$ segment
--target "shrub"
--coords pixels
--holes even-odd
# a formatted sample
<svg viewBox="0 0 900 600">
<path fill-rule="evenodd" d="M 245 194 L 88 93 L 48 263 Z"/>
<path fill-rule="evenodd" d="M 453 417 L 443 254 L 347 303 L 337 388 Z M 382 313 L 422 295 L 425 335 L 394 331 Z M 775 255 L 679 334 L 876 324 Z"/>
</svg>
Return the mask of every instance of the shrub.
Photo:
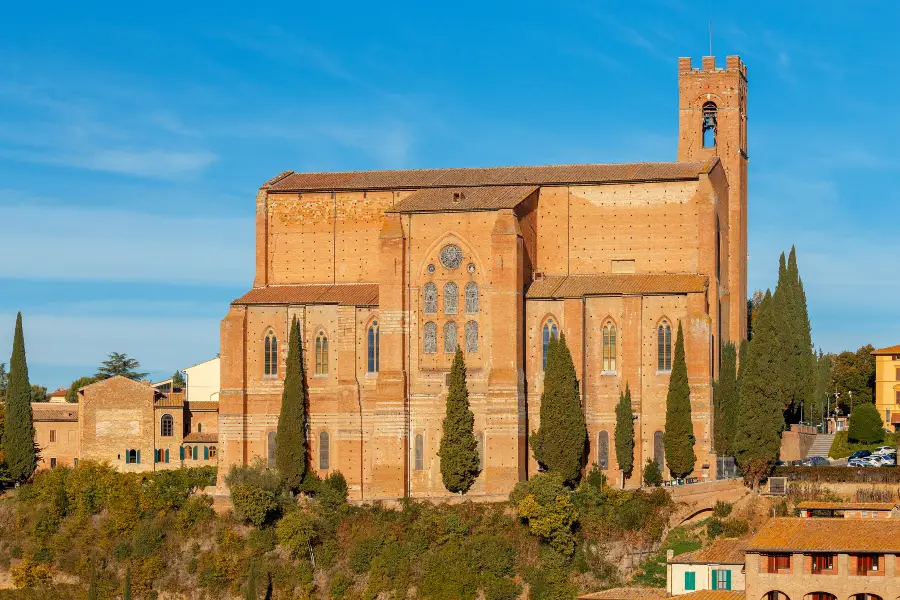
<svg viewBox="0 0 900 600">
<path fill-rule="evenodd" d="M 212 507 L 213 499 L 209 496 L 191 496 L 178 513 L 175 520 L 175 526 L 178 531 L 182 533 L 186 533 L 198 525 L 210 521 L 215 517 L 215 513 Z"/>
<path fill-rule="evenodd" d="M 724 537 L 740 537 L 747 534 L 749 531 L 749 525 L 748 521 L 741 519 L 729 519 L 724 522 Z"/>
<path fill-rule="evenodd" d="M 521 586 L 513 580 L 507 577 L 499 577 L 493 574 L 489 573 L 482 576 L 480 588 L 482 589 L 485 600 L 516 600 L 521 592 Z"/>
<path fill-rule="evenodd" d="M 318 487 L 317 499 L 325 515 L 332 517 L 339 517 L 340 514 L 344 513 L 347 506 L 348 492 L 348 487 L 345 477 L 338 471 L 334 471 L 325 478 Z"/>
<path fill-rule="evenodd" d="M 257 556 L 261 556 L 275 549 L 277 541 L 276 531 L 272 528 L 265 528 L 261 529 L 255 529 L 250 531 L 247 537 L 247 545 L 252 555 Z"/>
<path fill-rule="evenodd" d="M 14 585 L 18 588 L 29 588 L 44 584 L 49 583 L 51 579 L 50 574 L 50 566 L 47 564 L 34 562 L 29 559 L 24 559 L 21 563 L 10 570 Z"/>
<path fill-rule="evenodd" d="M 433 550 L 426 554 L 422 563 L 422 575 L 420 589 L 422 597 L 426 600 L 474 600 L 477 592 L 476 574 L 471 571 L 463 545 L 457 540 Z"/>
<path fill-rule="evenodd" d="M 884 440 L 884 428 L 883 421 L 879 412 L 873 403 L 859 403 L 854 408 L 849 418 L 848 437 L 851 442 L 874 443 L 878 443 Z"/>
<path fill-rule="evenodd" d="M 707 535 L 711 540 L 723 534 L 725 530 L 722 520 L 716 517 L 710 518 L 707 523 Z"/>
<path fill-rule="evenodd" d="M 359 574 L 367 573 L 370 569 L 372 561 L 382 545 L 382 541 L 378 538 L 365 538 L 357 541 L 353 546 L 348 557 L 348 564 L 353 571 Z"/>
<path fill-rule="evenodd" d="M 662 474 L 656 463 L 652 458 L 648 458 L 645 464 L 643 476 L 644 483 L 649 486 L 660 486 L 663 482 Z"/>
<path fill-rule="evenodd" d="M 279 544 L 288 549 L 295 558 L 307 553 L 316 534 L 315 519 L 307 512 L 300 510 L 294 510 L 287 513 L 278 523 L 276 527 L 276 535 Z"/>
<path fill-rule="evenodd" d="M 231 487 L 231 498 L 235 514 L 244 520 L 258 527 L 267 522 L 276 512 L 278 505 L 273 492 L 252 484 L 238 484 Z"/>
<path fill-rule="evenodd" d="M 727 517 L 731 514 L 733 508 L 733 504 L 721 500 L 717 500 L 714 506 L 713 511 L 715 516 L 723 519 Z"/>
<path fill-rule="evenodd" d="M 570 556 L 574 550 L 575 540 L 573 529 L 577 520 L 577 512 L 569 497 L 569 492 L 564 486 L 563 475 L 551 472 L 539 474 L 527 481 L 517 484 L 511 497 L 520 498 L 516 503 L 519 517 L 527 521 L 530 530 L 563 555 Z"/>
<path fill-rule="evenodd" d="M 163 544 L 165 537 L 163 526 L 158 520 L 143 519 L 138 525 L 135 530 L 132 547 L 132 555 L 137 558 L 154 556 Z"/>
<path fill-rule="evenodd" d="M 333 600 L 342 600 L 345 596 L 346 592 L 350 589 L 353 584 L 352 579 L 343 572 L 339 572 L 332 577 L 329 587 L 329 597 Z"/>
</svg>

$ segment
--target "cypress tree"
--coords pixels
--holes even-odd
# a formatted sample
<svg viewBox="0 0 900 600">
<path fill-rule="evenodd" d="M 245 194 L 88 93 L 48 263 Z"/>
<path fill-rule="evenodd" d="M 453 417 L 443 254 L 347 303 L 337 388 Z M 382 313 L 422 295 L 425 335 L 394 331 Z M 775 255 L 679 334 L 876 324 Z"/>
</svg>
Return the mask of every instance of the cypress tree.
<svg viewBox="0 0 900 600">
<path fill-rule="evenodd" d="M 774 344 L 775 351 L 781 359 L 772 375 L 779 383 L 784 404 L 783 410 L 787 416 L 793 412 L 793 392 L 794 384 L 793 380 L 794 318 L 794 288 L 791 283 L 784 253 L 779 258 L 779 275 L 775 291 L 772 297 L 772 306 L 777 315 L 779 327 L 776 333 Z"/>
<path fill-rule="evenodd" d="M 780 449 L 781 435 L 784 425 L 783 413 L 785 394 L 780 380 L 772 375 L 779 372 L 782 360 L 779 350 L 778 332 L 781 327 L 781 315 L 776 309 L 772 295 L 768 290 L 760 308 L 754 335 L 745 357 L 741 362 L 740 391 L 735 440 L 735 457 L 746 481 L 756 490 L 761 478 L 766 475 L 775 461 Z"/>
<path fill-rule="evenodd" d="M 686 477 L 693 471 L 696 460 L 694 449 L 695 438 L 691 416 L 690 391 L 685 356 L 682 323 L 679 321 L 675 348 L 667 398 L 664 442 L 666 462 L 673 477 L 678 478 Z"/>
<path fill-rule="evenodd" d="M 470 489 L 479 473 L 479 459 L 474 431 L 474 415 L 470 408 L 466 378 L 466 369 L 461 348 L 457 346 L 456 353 L 451 367 L 450 380 L 446 403 L 446 411 L 442 426 L 442 435 L 439 448 L 440 466 L 443 482 L 447 490 L 451 492 L 464 494 Z"/>
<path fill-rule="evenodd" d="M 535 458 L 543 467 L 562 476 L 566 483 L 573 484 L 579 479 L 584 462 L 587 439 L 587 431 L 574 364 L 563 333 L 558 341 L 551 339 L 548 348 L 548 353 L 540 411 L 540 425 L 538 431 L 532 434 L 531 443 Z"/>
<path fill-rule="evenodd" d="M 308 452 L 306 435 L 307 429 L 308 394 L 300 328 L 295 316 L 290 329 L 288 352 L 281 406 L 276 435 L 276 465 L 286 487 L 294 492 L 299 489 L 306 473 L 308 464 Z"/>
<path fill-rule="evenodd" d="M 714 442 L 716 453 L 720 456 L 729 456 L 733 451 L 734 431 L 737 408 L 738 385 L 737 380 L 736 350 L 733 342 L 729 342 L 723 347 L 719 378 L 714 387 Z"/>
<path fill-rule="evenodd" d="M 620 394 L 620 399 L 616 407 L 615 445 L 616 457 L 619 468 L 623 474 L 623 489 L 625 479 L 631 477 L 634 465 L 634 423 L 632 417 L 632 405 L 629 385 L 626 384 L 625 392 Z"/>
<path fill-rule="evenodd" d="M 792 246 L 788 260 L 788 273 L 793 295 L 791 318 L 792 350 L 791 364 L 792 376 L 792 402 L 794 415 L 799 417 L 800 407 L 802 401 L 805 411 L 808 415 L 816 404 L 815 393 L 817 374 L 816 356 L 812 347 L 811 330 L 805 293 L 796 258 L 796 249 Z"/>
<path fill-rule="evenodd" d="M 22 323 L 22 314 L 17 314 L 8 382 L 3 445 L 11 479 L 22 482 L 32 475 L 36 467 L 36 455 L 34 437 L 33 417 L 30 404 L 31 388 L 29 381 Z"/>
<path fill-rule="evenodd" d="M 130 565 L 126 569 L 125 581 L 123 591 L 123 600 L 132 600 L 131 581 L 131 576 Z"/>
<path fill-rule="evenodd" d="M 248 571 L 246 592 L 245 596 L 245 600 L 256 600 L 257 596 L 256 589 L 256 563 L 251 561 Z"/>
</svg>

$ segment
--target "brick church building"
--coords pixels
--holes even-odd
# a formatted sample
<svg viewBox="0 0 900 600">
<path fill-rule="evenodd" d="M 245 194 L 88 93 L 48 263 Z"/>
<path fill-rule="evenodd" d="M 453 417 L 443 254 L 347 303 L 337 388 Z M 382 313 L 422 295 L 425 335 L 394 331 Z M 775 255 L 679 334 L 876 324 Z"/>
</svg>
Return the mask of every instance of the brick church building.
<svg viewBox="0 0 900 600">
<path fill-rule="evenodd" d="M 638 486 L 648 456 L 662 465 L 666 398 L 678 323 L 684 327 L 697 459 L 694 476 L 715 477 L 715 461 L 711 451 L 711 383 L 717 375 L 721 343 L 746 337 L 747 175 L 746 68 L 738 56 L 728 56 L 723 69 L 707 56 L 698 70 L 687 57 L 679 60 L 679 135 L 676 162 L 321 173 L 283 173 L 263 184 L 256 198 L 256 273 L 252 290 L 233 302 L 221 325 L 221 381 L 219 427 L 219 471 L 260 458 L 273 462 L 290 321 L 296 316 L 301 324 L 310 398 L 309 442 L 312 467 L 322 475 L 340 469 L 357 499 L 445 496 L 438 455 L 450 363 L 458 345 L 464 350 L 482 469 L 470 496 L 504 498 L 517 482 L 538 472 L 527 439 L 538 428 L 545 348 L 550 337 L 565 333 L 577 371 L 590 440 L 589 463 L 598 463 L 614 482 L 620 478 L 614 450 L 615 405 L 626 384 L 631 388 L 636 431 L 635 470 L 627 485 Z"/>
</svg>

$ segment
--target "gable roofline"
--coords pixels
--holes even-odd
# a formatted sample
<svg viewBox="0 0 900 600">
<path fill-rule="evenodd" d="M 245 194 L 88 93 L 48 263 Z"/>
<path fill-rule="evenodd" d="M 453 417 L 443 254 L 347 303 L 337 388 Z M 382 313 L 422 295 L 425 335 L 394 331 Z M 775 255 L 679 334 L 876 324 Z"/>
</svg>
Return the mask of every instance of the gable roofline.
<svg viewBox="0 0 900 600">
<path fill-rule="evenodd" d="M 527 185 L 594 185 L 698 180 L 702 175 L 708 175 L 719 163 L 719 157 L 713 157 L 705 161 L 689 162 L 655 162 L 553 165 L 398 170 L 296 173 L 288 170 L 266 182 L 260 189 L 272 192 L 326 192 L 349 191 L 416 190 L 427 188 L 456 188 Z"/>
</svg>

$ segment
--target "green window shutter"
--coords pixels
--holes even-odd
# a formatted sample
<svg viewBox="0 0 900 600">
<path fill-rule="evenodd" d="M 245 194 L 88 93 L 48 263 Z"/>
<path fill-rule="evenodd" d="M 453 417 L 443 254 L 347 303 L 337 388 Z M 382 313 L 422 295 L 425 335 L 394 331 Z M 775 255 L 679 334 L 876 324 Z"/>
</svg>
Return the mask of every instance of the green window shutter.
<svg viewBox="0 0 900 600">
<path fill-rule="evenodd" d="M 181 462 L 182 461 L 185 459 L 185 449 L 182 445 L 179 449 L 179 454 Z"/>
<path fill-rule="evenodd" d="M 198 446 L 194 446 L 193 449 L 193 458 L 194 460 L 198 460 L 199 458 L 199 451 Z"/>
<path fill-rule="evenodd" d="M 136 455 L 136 460 L 137 464 L 140 464 L 141 462 L 141 454 L 140 449 L 138 449 Z"/>
<path fill-rule="evenodd" d="M 725 588 L 726 590 L 730 590 L 732 589 L 731 584 L 731 574 L 732 574 L 730 569 L 729 569 L 725 571 Z"/>
<path fill-rule="evenodd" d="M 165 452 L 165 463 L 169 463 L 169 449 L 166 449 Z"/>
<path fill-rule="evenodd" d="M 204 460 L 208 460 L 209 458 L 208 451 L 208 447 L 206 446 L 204 446 L 203 454 L 204 458 Z"/>
<path fill-rule="evenodd" d="M 685 572 L 685 584 L 684 586 L 686 591 L 692 591 L 696 589 L 695 578 L 695 572 Z"/>
<path fill-rule="evenodd" d="M 713 590 L 717 590 L 718 588 L 718 570 L 713 569 L 712 572 L 712 576 L 711 589 Z"/>
</svg>

